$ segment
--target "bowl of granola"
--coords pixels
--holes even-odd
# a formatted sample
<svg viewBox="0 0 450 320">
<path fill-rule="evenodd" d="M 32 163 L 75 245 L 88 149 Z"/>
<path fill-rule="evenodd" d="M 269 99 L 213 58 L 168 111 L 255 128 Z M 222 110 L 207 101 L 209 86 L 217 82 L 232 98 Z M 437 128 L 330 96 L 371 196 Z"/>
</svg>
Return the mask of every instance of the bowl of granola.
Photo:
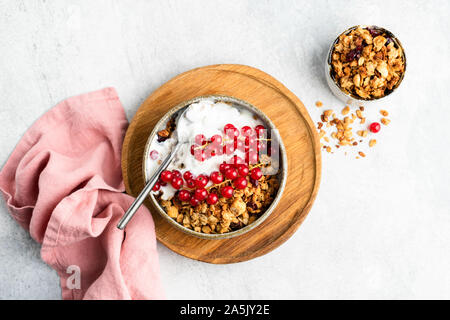
<svg viewBox="0 0 450 320">
<path fill-rule="evenodd" d="M 334 94 L 340 99 L 346 103 L 375 101 L 391 95 L 399 86 L 403 80 L 406 68 L 406 56 L 401 43 L 391 32 L 383 28 L 375 26 L 364 26 L 360 25 L 349 28 L 337 37 L 330 47 L 325 66 L 325 71 L 328 85 Z"/>
<path fill-rule="evenodd" d="M 149 197 L 152 205 L 164 219 L 177 229 L 194 236 L 205 239 L 222 239 L 241 235 L 260 225 L 273 211 L 281 198 L 287 178 L 287 160 L 285 148 L 278 132 L 268 117 L 259 109 L 245 101 L 233 97 L 220 95 L 212 95 L 198 97 L 181 103 L 171 109 L 158 122 L 149 136 L 145 149 L 143 163 L 143 174 L 146 181 L 158 167 L 161 162 L 173 149 L 178 142 L 177 138 L 181 133 L 185 141 L 166 170 L 162 172 Z"/>
</svg>

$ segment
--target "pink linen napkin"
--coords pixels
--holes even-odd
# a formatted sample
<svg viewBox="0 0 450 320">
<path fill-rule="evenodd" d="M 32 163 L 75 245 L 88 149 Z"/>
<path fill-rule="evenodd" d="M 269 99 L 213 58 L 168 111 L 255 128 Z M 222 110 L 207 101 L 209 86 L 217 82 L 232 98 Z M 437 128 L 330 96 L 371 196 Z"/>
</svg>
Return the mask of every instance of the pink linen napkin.
<svg viewBox="0 0 450 320">
<path fill-rule="evenodd" d="M 0 190 L 14 219 L 31 234 L 32 238 L 42 244 L 41 258 L 58 272 L 61 280 L 62 294 L 63 299 L 160 299 L 164 297 L 160 278 L 154 224 L 150 213 L 143 205 L 123 232 L 115 228 L 119 220 L 134 199 L 125 194 L 120 164 L 122 142 L 128 123 L 115 89 L 107 88 L 102 90 L 70 98 L 60 103 L 39 119 L 25 134 L 0 172 Z"/>
</svg>

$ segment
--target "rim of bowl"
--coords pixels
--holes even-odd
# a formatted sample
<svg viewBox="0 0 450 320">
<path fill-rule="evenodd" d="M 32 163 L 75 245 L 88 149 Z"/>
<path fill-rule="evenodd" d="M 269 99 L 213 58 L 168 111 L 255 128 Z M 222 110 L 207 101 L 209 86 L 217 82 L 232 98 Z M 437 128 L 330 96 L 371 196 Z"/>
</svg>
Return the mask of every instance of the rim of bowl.
<svg viewBox="0 0 450 320">
<path fill-rule="evenodd" d="M 406 72 L 407 64 L 407 60 L 405 51 L 403 46 L 400 41 L 392 32 L 385 28 L 374 25 L 357 25 L 347 29 L 338 35 L 335 40 L 331 43 L 326 59 L 327 70 L 327 75 L 332 81 L 334 85 L 338 88 L 340 92 L 350 99 L 355 100 L 359 102 L 364 102 L 377 101 L 387 97 L 391 94 L 398 89 L 404 78 Z M 401 76 L 399 81 L 395 87 L 386 94 L 381 97 L 366 99 L 360 97 L 343 91 L 332 75 L 332 71 L 331 58 L 334 47 L 338 41 L 341 35 L 347 34 L 359 27 L 365 28 L 369 27 L 373 27 L 384 31 L 393 41 L 396 44 L 402 49 L 402 53 L 404 60 L 405 68 Z"/>
<path fill-rule="evenodd" d="M 255 228 L 259 225 L 271 214 L 278 204 L 284 191 L 288 172 L 286 150 L 278 130 L 275 130 L 276 136 L 279 142 L 281 156 L 279 178 L 280 184 L 276 195 L 270 206 L 266 210 L 260 217 L 250 224 L 240 229 L 234 231 L 221 234 L 206 234 L 189 229 L 180 224 L 170 217 L 168 215 L 165 210 L 161 207 L 152 193 L 149 194 L 152 205 L 164 219 L 176 228 L 183 232 L 199 238 L 215 240 L 231 238 L 241 235 Z M 148 158 L 152 141 L 162 125 L 181 109 L 201 100 L 212 99 L 219 101 L 231 102 L 241 107 L 247 108 L 254 113 L 267 125 L 272 129 L 277 129 L 270 119 L 261 110 L 244 100 L 228 95 L 203 95 L 182 102 L 173 107 L 158 121 L 147 139 L 144 151 L 144 157 L 142 167 L 144 180 L 148 180 L 146 164 L 146 159 Z"/>
</svg>

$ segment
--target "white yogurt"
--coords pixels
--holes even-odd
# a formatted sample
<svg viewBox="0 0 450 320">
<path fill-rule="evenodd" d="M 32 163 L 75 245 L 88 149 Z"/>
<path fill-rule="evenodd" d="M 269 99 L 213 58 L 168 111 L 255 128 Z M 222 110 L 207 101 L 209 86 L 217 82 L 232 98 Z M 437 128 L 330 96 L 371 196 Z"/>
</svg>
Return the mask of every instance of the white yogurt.
<svg viewBox="0 0 450 320">
<path fill-rule="evenodd" d="M 202 174 L 209 175 L 214 171 L 219 171 L 219 165 L 225 161 L 229 161 L 234 154 L 244 159 L 246 154 L 237 149 L 233 155 L 221 155 L 214 156 L 202 162 L 196 160 L 190 152 L 191 145 L 194 144 L 194 139 L 197 134 L 203 134 L 208 139 L 217 134 L 223 136 L 223 129 L 226 124 L 230 123 L 239 129 L 245 126 L 249 126 L 253 128 L 258 125 L 263 124 L 253 113 L 246 109 L 238 108 L 222 102 L 215 103 L 213 100 L 203 100 L 189 106 L 183 118 L 177 120 L 177 126 L 170 138 L 163 142 L 157 142 L 157 135 L 153 140 L 150 147 L 150 151 L 156 150 L 159 155 L 158 159 L 154 160 L 150 158 L 146 159 L 147 176 L 150 177 L 157 169 L 159 165 L 159 161 L 165 159 L 177 143 L 176 137 L 180 134 L 181 140 L 189 141 L 189 143 L 182 145 L 171 164 L 168 166 L 167 170 L 179 170 L 182 174 L 186 171 L 190 171 L 195 176 Z M 161 188 L 163 200 L 168 200 L 172 198 L 176 191 L 169 183 Z"/>
</svg>

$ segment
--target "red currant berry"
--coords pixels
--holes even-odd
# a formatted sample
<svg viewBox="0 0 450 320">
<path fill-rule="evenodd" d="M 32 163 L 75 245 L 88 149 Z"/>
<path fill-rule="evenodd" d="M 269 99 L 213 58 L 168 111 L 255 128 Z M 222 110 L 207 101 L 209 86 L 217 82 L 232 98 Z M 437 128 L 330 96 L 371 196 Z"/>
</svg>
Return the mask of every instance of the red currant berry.
<svg viewBox="0 0 450 320">
<path fill-rule="evenodd" d="M 178 190 L 179 189 L 183 186 L 183 181 L 181 177 L 174 177 L 171 183 L 172 187 Z"/>
<path fill-rule="evenodd" d="M 216 149 L 215 150 L 215 155 L 219 156 L 223 154 L 223 146 L 221 145 L 215 146 Z"/>
<path fill-rule="evenodd" d="M 226 170 L 225 173 L 226 178 L 229 179 L 233 180 L 237 178 L 238 176 L 238 174 L 235 168 L 230 168 Z"/>
<path fill-rule="evenodd" d="M 264 126 L 262 125 L 258 125 L 255 127 L 255 131 L 258 137 L 260 137 L 264 136 L 265 130 L 266 130 Z"/>
<path fill-rule="evenodd" d="M 246 153 L 258 153 L 257 148 L 258 147 L 251 147 L 246 149 Z"/>
<path fill-rule="evenodd" d="M 186 184 L 188 188 L 193 189 L 195 188 L 195 181 L 193 180 L 190 180 L 186 181 Z"/>
<path fill-rule="evenodd" d="M 215 184 L 219 184 L 219 183 L 223 182 L 224 178 L 222 174 L 223 173 L 217 172 L 219 171 L 215 171 L 211 173 L 210 176 L 211 181 Z"/>
<path fill-rule="evenodd" d="M 192 145 L 191 144 L 190 151 L 191 155 L 194 155 L 196 150 L 194 149 L 198 146 Z"/>
<path fill-rule="evenodd" d="M 232 187 L 230 186 L 225 186 L 225 187 L 221 189 L 221 195 L 225 198 L 231 198 L 233 195 L 234 191 Z"/>
<path fill-rule="evenodd" d="M 195 181 L 195 185 L 197 188 L 201 188 L 205 187 L 208 182 L 208 178 L 207 177 L 203 175 L 199 175 L 194 181 Z"/>
<path fill-rule="evenodd" d="M 218 202 L 218 198 L 217 194 L 213 193 L 210 193 L 207 198 L 206 202 L 211 205 L 213 205 L 217 203 Z"/>
<path fill-rule="evenodd" d="M 173 176 L 172 172 L 168 170 L 164 170 L 161 174 L 161 176 L 160 176 L 162 181 L 167 182 L 171 182 L 171 181 L 173 177 Z"/>
<path fill-rule="evenodd" d="M 245 126 L 241 128 L 241 135 L 244 136 L 250 136 L 252 133 L 252 128 L 248 126 Z"/>
<path fill-rule="evenodd" d="M 226 163 L 222 163 L 221 165 L 220 163 L 219 170 L 222 174 L 224 174 L 227 169 L 230 168 L 230 165 Z"/>
<path fill-rule="evenodd" d="M 374 122 L 370 124 L 369 129 L 371 132 L 376 133 L 380 131 L 381 127 L 379 123 L 378 122 Z"/>
<path fill-rule="evenodd" d="M 251 178 L 255 180 L 257 180 L 261 179 L 261 178 L 263 174 L 262 175 L 262 170 L 259 168 L 254 168 L 253 170 L 252 168 L 251 174 Z"/>
<path fill-rule="evenodd" d="M 248 146 L 256 146 L 256 144 L 257 140 L 255 136 L 249 136 L 245 138 L 245 145 Z"/>
<path fill-rule="evenodd" d="M 227 154 L 225 155 L 230 155 L 234 153 L 235 151 L 234 143 L 230 143 L 223 146 L 223 153 Z"/>
<path fill-rule="evenodd" d="M 231 129 L 235 129 L 235 126 L 232 124 L 226 124 L 224 127 L 224 133 L 227 134 L 227 131 Z"/>
<path fill-rule="evenodd" d="M 244 164 L 245 163 L 243 159 L 236 155 L 234 155 L 231 160 L 231 164 L 234 166 L 236 166 L 240 164 Z"/>
<path fill-rule="evenodd" d="M 247 165 L 245 164 L 241 164 L 237 166 L 237 170 L 239 175 L 243 177 L 247 176 L 249 172 L 249 169 Z"/>
<path fill-rule="evenodd" d="M 191 195 L 189 191 L 185 190 L 181 190 L 178 194 L 178 197 L 180 201 L 182 201 L 186 202 L 190 200 L 191 199 Z"/>
<path fill-rule="evenodd" d="M 176 170 L 172 170 L 172 173 L 173 177 L 181 177 L 181 175 L 180 171 Z"/>
<path fill-rule="evenodd" d="M 212 144 L 217 145 L 221 145 L 221 144 L 223 140 L 222 136 L 218 135 L 213 135 L 211 138 L 211 140 Z"/>
<path fill-rule="evenodd" d="M 234 184 L 237 189 L 245 189 L 247 187 L 248 183 L 247 179 L 244 177 L 240 177 L 235 180 L 234 179 Z"/>
<path fill-rule="evenodd" d="M 208 195 L 208 193 L 206 189 L 204 188 L 199 188 L 195 190 L 194 194 L 194 198 L 198 200 L 199 201 L 203 201 Z"/>
<path fill-rule="evenodd" d="M 263 141 L 257 141 L 257 151 L 263 151 L 267 149 L 267 143 Z"/>
<path fill-rule="evenodd" d="M 200 202 L 199 200 L 193 197 L 190 199 L 190 205 L 194 207 L 196 207 Z"/>
<path fill-rule="evenodd" d="M 157 160 L 159 156 L 159 155 L 158 151 L 154 150 L 153 149 L 150 153 L 150 158 L 153 160 Z"/>
<path fill-rule="evenodd" d="M 207 140 L 206 142 L 206 138 L 203 134 L 199 134 L 195 136 L 195 142 L 196 144 L 201 146 L 202 145 L 206 144 Z"/>
<path fill-rule="evenodd" d="M 167 182 L 164 181 L 160 178 L 158 181 L 158 183 L 162 186 L 167 186 Z"/>
<path fill-rule="evenodd" d="M 252 152 L 248 152 L 246 155 L 246 163 L 251 164 L 257 164 L 258 162 L 259 157 L 257 152 L 253 151 Z"/>
<path fill-rule="evenodd" d="M 161 187 L 160 183 L 158 182 L 156 182 L 152 189 L 154 191 L 159 191 Z"/>
<path fill-rule="evenodd" d="M 245 151 L 245 147 L 243 141 L 239 139 L 236 139 L 234 142 L 234 146 L 235 150 Z"/>
<path fill-rule="evenodd" d="M 204 150 L 195 150 L 195 154 L 194 156 L 197 161 L 202 162 L 206 160 L 207 158 L 206 154 L 202 151 Z"/>
<path fill-rule="evenodd" d="M 224 133 L 230 138 L 234 138 L 239 136 L 239 130 L 236 128 L 231 124 L 226 124 L 224 128 Z"/>
<path fill-rule="evenodd" d="M 185 181 L 187 181 L 192 180 L 194 176 L 193 175 L 190 171 L 186 171 L 185 173 L 184 171 L 183 177 Z"/>
<path fill-rule="evenodd" d="M 208 145 L 205 150 L 206 156 L 209 157 L 215 156 L 217 153 L 217 146 L 210 144 L 212 145 Z"/>
</svg>

